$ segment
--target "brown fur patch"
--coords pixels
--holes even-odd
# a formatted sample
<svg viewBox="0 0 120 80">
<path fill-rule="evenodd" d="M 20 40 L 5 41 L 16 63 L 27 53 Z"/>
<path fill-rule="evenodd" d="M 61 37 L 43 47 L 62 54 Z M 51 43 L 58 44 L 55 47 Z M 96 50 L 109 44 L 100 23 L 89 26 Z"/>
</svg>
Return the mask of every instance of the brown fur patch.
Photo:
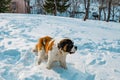
<svg viewBox="0 0 120 80">
<path fill-rule="evenodd" d="M 66 44 L 63 49 L 63 51 L 65 51 L 66 53 L 67 47 L 68 44 Z"/>
<path fill-rule="evenodd" d="M 54 39 L 52 42 L 51 41 L 47 47 L 46 45 L 46 52 L 47 54 L 50 49 L 51 51 L 54 44 Z"/>
<path fill-rule="evenodd" d="M 59 46 L 57 47 L 65 52 L 70 52 L 71 48 L 72 48 L 72 46 L 71 47 L 70 49 L 69 45 L 72 45 L 73 45 L 73 42 L 69 39 L 63 39 L 63 41 L 62 39 L 58 45 Z"/>
<path fill-rule="evenodd" d="M 52 38 L 48 36 L 46 36 L 41 38 L 40 38 L 37 44 L 36 45 L 35 49 L 36 48 L 34 51 L 36 52 L 39 52 L 40 50 L 45 49 L 46 52 L 46 47 L 47 47 Z"/>
</svg>

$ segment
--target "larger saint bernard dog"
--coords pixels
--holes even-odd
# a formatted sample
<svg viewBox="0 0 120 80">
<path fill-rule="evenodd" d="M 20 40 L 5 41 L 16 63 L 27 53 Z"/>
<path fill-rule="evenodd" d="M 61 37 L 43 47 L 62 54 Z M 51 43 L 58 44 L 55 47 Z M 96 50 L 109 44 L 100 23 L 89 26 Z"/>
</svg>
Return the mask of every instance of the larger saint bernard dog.
<svg viewBox="0 0 120 80">
<path fill-rule="evenodd" d="M 76 49 L 77 51 L 77 46 L 75 46 L 72 40 L 68 38 L 56 38 L 54 39 L 48 36 L 47 36 L 40 38 L 37 44 L 36 45 L 34 50 L 32 51 L 35 52 L 38 57 L 38 62 L 36 63 L 40 64 L 43 60 L 47 60 L 47 68 L 50 69 L 51 69 L 53 62 L 58 61 L 60 62 L 60 66 L 65 69 L 67 69 L 66 62 L 66 56 L 67 54 L 71 54 L 75 53 Z"/>
</svg>

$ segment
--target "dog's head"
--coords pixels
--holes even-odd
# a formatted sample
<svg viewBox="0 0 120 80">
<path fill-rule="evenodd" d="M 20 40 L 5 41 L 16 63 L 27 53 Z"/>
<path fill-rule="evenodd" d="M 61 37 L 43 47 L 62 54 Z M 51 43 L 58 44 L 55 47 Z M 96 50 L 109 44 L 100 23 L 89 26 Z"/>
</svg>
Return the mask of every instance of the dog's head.
<svg viewBox="0 0 120 80">
<path fill-rule="evenodd" d="M 75 53 L 77 49 L 77 46 L 75 46 L 73 41 L 69 39 L 64 39 L 61 41 L 60 42 L 58 45 L 58 47 L 59 49 L 65 51 L 63 52 L 67 52 L 71 54 Z"/>
</svg>

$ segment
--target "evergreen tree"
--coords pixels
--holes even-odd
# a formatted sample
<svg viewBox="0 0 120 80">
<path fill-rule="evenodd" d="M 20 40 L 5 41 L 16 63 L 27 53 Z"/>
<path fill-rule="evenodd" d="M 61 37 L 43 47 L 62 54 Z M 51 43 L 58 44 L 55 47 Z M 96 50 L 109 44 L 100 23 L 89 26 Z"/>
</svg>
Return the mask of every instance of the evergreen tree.
<svg viewBox="0 0 120 80">
<path fill-rule="evenodd" d="M 46 0 L 44 5 L 43 6 L 45 11 L 48 13 L 54 14 L 56 17 L 57 13 L 58 12 L 62 13 L 65 12 L 70 5 L 69 3 L 68 5 L 68 1 L 70 0 Z"/>
<path fill-rule="evenodd" d="M 46 0 L 44 6 L 43 4 L 44 10 L 48 13 L 52 13 L 52 15 L 55 8 L 54 1 L 55 0 Z"/>
<path fill-rule="evenodd" d="M 0 13 L 5 13 L 3 12 L 9 11 L 10 5 L 11 0 L 0 0 Z"/>
<path fill-rule="evenodd" d="M 70 0 L 57 0 L 61 2 L 57 2 L 57 8 L 58 12 L 62 13 L 66 11 L 70 5 L 69 3 L 68 5 L 68 1 Z"/>
</svg>

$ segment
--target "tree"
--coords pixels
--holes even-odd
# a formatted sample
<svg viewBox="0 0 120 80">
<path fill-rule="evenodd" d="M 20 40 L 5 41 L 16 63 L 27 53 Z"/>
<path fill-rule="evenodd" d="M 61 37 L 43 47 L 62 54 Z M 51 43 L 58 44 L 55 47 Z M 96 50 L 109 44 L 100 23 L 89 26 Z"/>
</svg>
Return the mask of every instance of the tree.
<svg viewBox="0 0 120 80">
<path fill-rule="evenodd" d="M 24 0 L 25 2 L 25 6 L 27 14 L 28 13 L 30 13 L 30 0 Z"/>
<path fill-rule="evenodd" d="M 43 6 L 44 2 L 44 0 L 35 0 L 35 4 L 37 9 L 36 11 L 38 12 L 35 13 L 40 14 L 44 14 Z"/>
<path fill-rule="evenodd" d="M 106 15 L 105 11 L 106 7 L 106 0 L 99 0 L 99 15 L 98 19 L 101 20 L 101 16 L 102 10 L 104 13 L 104 20 L 106 20 Z"/>
<path fill-rule="evenodd" d="M 68 1 L 70 0 L 56 0 L 57 2 L 57 4 L 56 4 L 58 12 L 62 13 L 66 11 L 70 5 L 69 3 L 68 5 Z"/>
<path fill-rule="evenodd" d="M 0 13 L 4 13 L 8 11 L 9 11 L 10 5 L 11 0 L 0 0 Z"/>
<path fill-rule="evenodd" d="M 120 12 L 120 0 L 116 0 L 112 1 L 112 11 L 111 9 L 112 13 L 112 21 L 118 21 L 116 20 L 115 19 L 116 16 L 119 20 L 120 14 L 119 16 Z"/>
<path fill-rule="evenodd" d="M 70 0 L 46 0 L 44 5 L 43 6 L 45 11 L 48 13 L 54 14 L 56 17 L 57 13 L 58 12 L 62 13 L 66 11 L 69 6 L 68 1 Z"/>
<path fill-rule="evenodd" d="M 83 2 L 80 0 L 72 0 L 68 1 L 70 2 L 70 7 L 68 13 L 69 11 L 70 17 L 75 17 L 77 14 L 84 13 L 83 10 L 81 13 L 80 10 L 80 4 Z"/>
<path fill-rule="evenodd" d="M 111 10 L 112 0 L 108 0 L 108 11 L 107 22 L 110 20 Z"/>
<path fill-rule="evenodd" d="M 90 4 L 90 0 L 86 0 L 88 1 L 84 0 L 85 9 L 85 13 L 84 22 L 87 18 L 88 20 L 89 14 L 89 10 Z"/>
</svg>

